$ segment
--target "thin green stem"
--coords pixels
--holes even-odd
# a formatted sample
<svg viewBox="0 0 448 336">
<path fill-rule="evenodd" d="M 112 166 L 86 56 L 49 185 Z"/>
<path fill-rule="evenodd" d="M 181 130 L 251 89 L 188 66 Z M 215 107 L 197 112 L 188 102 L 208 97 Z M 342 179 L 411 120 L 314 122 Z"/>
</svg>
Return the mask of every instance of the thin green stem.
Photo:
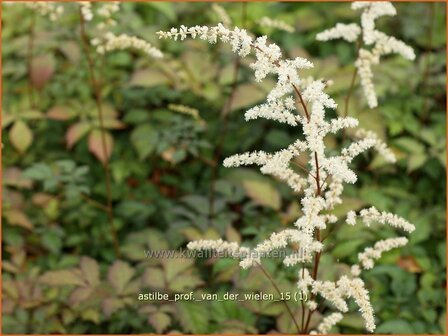
<svg viewBox="0 0 448 336">
<path fill-rule="evenodd" d="M 31 21 L 29 31 L 29 33 L 27 51 L 27 61 L 28 83 L 28 94 L 30 107 L 33 108 L 35 107 L 33 87 L 32 74 L 32 68 L 34 49 L 35 28 L 36 18 L 36 14 L 34 10 L 32 10 L 31 17 Z"/>
<path fill-rule="evenodd" d="M 270 281 L 277 292 L 279 294 L 280 298 L 283 298 L 282 292 L 280 290 L 275 281 L 269 273 L 262 265 L 261 263 L 257 262 L 256 263 L 260 268 L 264 274 Z M 297 329 L 297 331 L 300 335 L 300 328 L 294 316 L 294 315 L 286 301 L 285 299 L 281 300 L 285 306 L 294 324 Z"/>
<path fill-rule="evenodd" d="M 84 17 L 79 9 L 80 25 L 80 31 L 82 44 L 88 65 L 88 71 L 92 90 L 95 97 L 95 101 L 98 115 L 101 137 L 102 148 L 104 159 L 103 165 L 105 176 L 105 180 L 107 200 L 107 211 L 109 227 L 113 242 L 114 250 L 117 257 L 121 257 L 117 235 L 114 225 L 114 219 L 112 203 L 111 182 L 106 135 L 105 129 L 101 94 L 101 84 L 95 75 L 95 64 L 89 50 L 90 46 L 89 40 L 85 26 Z"/>
</svg>

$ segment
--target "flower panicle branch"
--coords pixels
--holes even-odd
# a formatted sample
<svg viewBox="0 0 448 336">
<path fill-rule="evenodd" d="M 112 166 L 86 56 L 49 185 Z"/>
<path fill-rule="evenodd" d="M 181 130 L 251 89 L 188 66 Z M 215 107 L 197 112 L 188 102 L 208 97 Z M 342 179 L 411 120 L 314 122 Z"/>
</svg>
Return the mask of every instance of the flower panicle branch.
<svg viewBox="0 0 448 336">
<path fill-rule="evenodd" d="M 346 183 L 351 184 L 357 182 L 357 175 L 349 166 L 355 158 L 373 147 L 389 162 L 396 162 L 393 153 L 375 133 L 361 129 L 355 131 L 356 140 L 341 150 L 338 155 L 330 154 L 326 149 L 324 138 L 329 134 L 358 127 L 358 120 L 351 117 L 330 117 L 325 113 L 329 109 L 337 109 L 337 104 L 325 91 L 327 84 L 322 80 L 303 80 L 298 72 L 313 67 L 313 63 L 304 58 L 283 59 L 281 49 L 274 43 L 269 43 L 266 36 L 254 37 L 244 29 L 236 27 L 231 29 L 222 24 L 214 26 L 182 26 L 157 33 L 160 39 L 183 40 L 190 38 L 204 40 L 212 44 L 219 42 L 230 44 L 234 52 L 243 58 L 254 53 L 255 59 L 250 66 L 254 72 L 256 82 L 262 81 L 268 76 L 274 76 L 277 80 L 264 103 L 254 106 L 245 113 L 246 121 L 263 118 L 300 128 L 303 136 L 285 148 L 273 153 L 255 151 L 232 155 L 223 161 L 225 167 L 236 167 L 244 165 L 258 165 L 262 173 L 271 175 L 286 182 L 292 189 L 301 195 L 302 214 L 294 223 L 293 228 L 274 233 L 252 248 L 219 240 L 193 241 L 188 244 L 188 249 L 224 251 L 239 259 L 242 269 L 261 265 L 261 256 L 274 250 L 286 248 L 292 244 L 307 252 L 301 254 L 294 250 L 282 259 L 286 267 L 301 265 L 298 275 L 298 289 L 311 295 L 309 303 L 303 305 L 308 311 L 307 319 L 303 313 L 300 332 L 307 333 L 311 316 L 319 307 L 316 300 L 320 298 L 330 302 L 337 312 L 326 316 L 314 333 L 326 333 L 342 319 L 342 314 L 349 311 L 348 300 L 353 299 L 358 306 L 368 331 L 373 332 L 375 328 L 375 319 L 368 292 L 362 279 L 360 269 L 369 269 L 384 251 L 405 245 L 408 239 L 402 237 L 378 242 L 373 247 L 359 254 L 359 264 L 353 265 L 352 271 L 333 282 L 318 280 L 319 258 L 325 247 L 319 233 L 340 220 L 331 211 L 336 205 L 342 203 L 341 196 Z M 364 10 L 362 28 L 355 25 L 340 25 L 320 36 L 324 40 L 341 37 L 351 41 L 358 40 L 360 33 L 372 35 L 366 37 L 367 42 L 374 45 L 376 56 L 392 52 L 411 55 L 404 45 L 389 37 L 385 37 L 374 29 L 374 20 L 383 15 L 394 15 L 390 5 L 372 5 L 357 4 L 352 7 Z M 354 225 L 358 216 L 368 225 L 378 222 L 411 233 L 415 226 L 400 217 L 371 208 L 362 211 L 358 214 L 349 211 L 346 223 Z M 300 172 L 293 169 L 294 159 L 305 154 L 308 162 Z"/>
</svg>

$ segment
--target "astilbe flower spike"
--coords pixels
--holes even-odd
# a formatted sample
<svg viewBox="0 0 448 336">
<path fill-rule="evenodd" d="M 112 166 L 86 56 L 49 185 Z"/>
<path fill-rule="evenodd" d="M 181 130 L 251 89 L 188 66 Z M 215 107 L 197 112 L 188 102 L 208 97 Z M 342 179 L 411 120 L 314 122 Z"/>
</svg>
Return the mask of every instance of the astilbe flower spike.
<svg viewBox="0 0 448 336">
<path fill-rule="evenodd" d="M 265 240 L 257 244 L 255 248 L 243 247 L 234 242 L 230 243 L 222 240 L 202 240 L 190 242 L 187 247 L 193 250 L 209 249 L 227 253 L 231 256 L 240 259 L 240 267 L 245 268 L 259 265 L 263 256 L 276 249 L 284 249 L 292 243 L 299 245 L 301 253 L 295 251 L 285 257 L 283 262 L 288 268 L 300 264 L 297 287 L 300 291 L 310 294 L 310 299 L 307 303 L 309 319 L 318 306 L 316 301 L 319 297 L 328 301 L 338 311 L 325 317 L 314 333 L 326 333 L 343 318 L 341 314 L 349 311 L 347 300 L 352 298 L 358 306 L 368 331 L 375 330 L 374 312 L 369 299 L 369 294 L 360 276 L 361 270 L 370 268 L 381 253 L 406 244 L 405 237 L 377 242 L 375 246 L 359 254 L 360 265 L 354 265 L 351 273 L 342 276 L 334 282 L 318 280 L 314 269 L 309 272 L 309 263 L 317 264 L 324 245 L 320 238 L 320 231 L 339 220 L 331 211 L 335 205 L 342 203 L 341 196 L 345 183 L 355 183 L 358 177 L 349 167 L 354 158 L 370 148 L 375 148 L 391 163 L 396 159 L 385 144 L 371 131 L 359 130 L 356 134 L 357 141 L 344 148 L 339 155 L 328 156 L 323 138 L 328 134 L 337 132 L 346 128 L 358 127 L 358 120 L 350 117 L 326 118 L 326 109 L 337 109 L 335 101 L 325 92 L 325 82 L 320 80 L 304 82 L 297 71 L 313 67 L 312 63 L 305 58 L 282 59 L 281 49 L 275 44 L 267 42 L 266 36 L 254 38 L 245 30 L 237 27 L 231 29 L 221 24 L 212 27 L 200 26 L 173 28 L 169 31 L 158 32 L 159 37 L 164 39 L 183 40 L 189 37 L 205 40 L 210 43 L 222 42 L 230 44 L 234 52 L 243 57 L 255 53 L 255 61 L 250 65 L 254 72 L 256 81 L 261 81 L 269 75 L 277 76 L 277 83 L 269 93 L 265 102 L 250 109 L 245 113 L 246 120 L 264 118 L 300 128 L 305 139 L 298 139 L 285 148 L 273 153 L 258 151 L 233 155 L 224 160 L 224 166 L 259 165 L 261 173 L 271 175 L 286 182 L 294 191 L 303 193 L 301 201 L 303 215 L 295 221 L 294 227 L 273 233 Z M 378 222 L 411 232 L 415 226 L 397 216 L 371 208 L 358 213 L 349 212 L 347 223 L 353 225 L 358 217 L 368 225 Z M 296 157 L 307 153 L 309 158 L 305 176 L 296 171 L 291 164 Z M 372 10 L 365 20 L 371 28 L 371 21 L 383 13 L 379 10 Z M 357 29 L 352 26 L 342 30 L 349 29 L 352 35 L 357 33 Z M 302 107 L 299 112 L 294 99 L 298 99 Z M 328 32 L 327 39 L 340 33 Z M 353 40 L 353 36 L 345 34 L 346 38 Z M 306 324 L 302 331 L 308 331 Z"/>
<path fill-rule="evenodd" d="M 361 10 L 361 28 L 357 23 L 345 24 L 339 23 L 334 27 L 317 34 L 316 39 L 320 41 L 326 41 L 341 38 L 349 42 L 354 42 L 358 40 L 362 37 L 363 46 L 359 49 L 358 56 L 355 64 L 368 105 L 371 109 L 378 106 L 378 102 L 373 83 L 373 78 L 372 65 L 379 64 L 381 56 L 384 56 L 393 53 L 399 54 L 407 60 L 415 60 L 415 54 L 413 49 L 400 40 L 376 30 L 374 21 L 383 16 L 392 16 L 396 15 L 396 11 L 392 3 L 384 1 L 379 2 L 353 2 L 351 6 L 353 10 Z"/>
</svg>

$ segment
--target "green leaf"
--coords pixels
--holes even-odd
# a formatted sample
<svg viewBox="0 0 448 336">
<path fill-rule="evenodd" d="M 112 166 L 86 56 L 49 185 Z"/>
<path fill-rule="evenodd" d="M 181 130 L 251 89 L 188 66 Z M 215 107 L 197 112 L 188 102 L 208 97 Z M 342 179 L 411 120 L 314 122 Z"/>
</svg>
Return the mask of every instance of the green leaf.
<svg viewBox="0 0 448 336">
<path fill-rule="evenodd" d="M 53 286 L 64 285 L 68 285 L 83 286 L 84 282 L 79 274 L 74 270 L 57 270 L 55 271 L 49 271 L 45 273 L 39 278 L 39 282 L 49 285 Z"/>
<path fill-rule="evenodd" d="M 411 155 L 408 161 L 408 172 L 411 172 L 421 167 L 426 161 L 428 157 L 425 153 L 416 153 L 418 154 Z"/>
<path fill-rule="evenodd" d="M 170 3 L 156 2 L 148 2 L 148 6 L 149 5 L 153 7 L 165 15 L 170 21 L 174 21 L 176 19 L 177 15 L 174 9 L 174 4 Z"/>
<path fill-rule="evenodd" d="M 446 327 L 447 321 L 446 316 L 446 312 L 444 312 L 440 315 L 439 320 L 439 325 L 441 329 L 443 334 L 446 334 Z"/>
<path fill-rule="evenodd" d="M 128 263 L 118 260 L 109 268 L 108 276 L 107 277 L 109 282 L 112 286 L 117 292 L 119 294 L 123 293 L 126 287 L 134 275 L 135 271 Z"/>
<path fill-rule="evenodd" d="M 210 321 L 209 316 L 210 311 L 208 307 L 204 302 L 198 303 L 187 301 L 180 301 L 176 306 L 180 323 L 185 331 L 190 332 L 194 334 L 203 334 L 208 333 L 208 326 Z"/>
<path fill-rule="evenodd" d="M 278 191 L 274 187 L 271 183 L 267 182 L 252 180 L 243 180 L 243 186 L 247 193 L 249 197 L 253 199 L 255 203 L 272 208 L 276 210 L 280 209 L 281 205 L 281 197 Z"/>
<path fill-rule="evenodd" d="M 132 76 L 129 85 L 132 86 L 137 86 L 149 88 L 155 86 L 159 85 L 168 84 L 169 80 L 167 76 L 161 71 L 157 69 L 140 69 L 135 72 Z"/>
<path fill-rule="evenodd" d="M 84 277 L 90 286 L 94 287 L 98 285 L 100 282 L 99 266 L 96 260 L 93 259 L 89 257 L 82 257 L 80 261 L 80 268 L 82 272 Z"/>
<path fill-rule="evenodd" d="M 251 106 L 261 101 L 265 98 L 266 94 L 261 88 L 256 85 L 252 84 L 240 84 L 236 89 L 234 93 L 234 97 L 232 106 L 232 110 L 237 110 L 246 107 Z"/>
<path fill-rule="evenodd" d="M 132 131 L 131 136 L 131 141 L 138 153 L 140 160 L 143 160 L 149 156 L 155 149 L 158 142 L 158 134 L 156 130 L 149 124 L 143 124 Z"/>
<path fill-rule="evenodd" d="M 24 153 L 28 148 L 31 144 L 33 139 L 33 135 L 27 124 L 20 120 L 19 120 L 14 123 L 9 133 L 10 140 L 12 144 L 20 153 Z"/>
<path fill-rule="evenodd" d="M 346 326 L 357 329 L 364 329 L 364 321 L 362 317 L 358 314 L 354 313 L 349 313 L 351 314 L 345 314 L 343 319 L 339 322 L 339 325 L 344 326 Z"/>
<path fill-rule="evenodd" d="M 158 289 L 165 289 L 166 285 L 163 271 L 159 268 L 158 268 L 151 267 L 146 269 L 144 274 L 143 275 L 142 279 L 143 285 L 151 288 Z"/>
<path fill-rule="evenodd" d="M 424 145 L 420 142 L 412 138 L 408 137 L 403 137 L 399 138 L 394 141 L 394 145 L 404 150 L 408 153 L 412 153 L 419 154 L 424 153 L 425 149 Z"/>
<path fill-rule="evenodd" d="M 375 331 L 377 333 L 404 334 L 413 334 L 414 332 L 413 328 L 412 327 L 409 322 L 399 319 L 395 319 L 397 320 L 391 320 L 384 323 L 379 326 Z"/>
<path fill-rule="evenodd" d="M 332 255 L 337 258 L 343 258 L 351 255 L 356 254 L 358 247 L 365 241 L 362 239 L 353 239 L 338 244 L 332 251 Z"/>
<path fill-rule="evenodd" d="M 149 315 L 148 322 L 155 328 L 156 332 L 160 334 L 170 325 L 171 321 L 171 320 L 170 316 L 162 312 L 157 312 Z"/>
<path fill-rule="evenodd" d="M 180 258 L 180 256 L 177 258 L 167 258 L 162 260 L 162 262 L 164 266 L 165 271 L 165 275 L 167 282 L 171 282 L 175 277 L 185 270 L 186 270 L 191 267 L 194 263 L 194 259 L 190 258 Z"/>
</svg>

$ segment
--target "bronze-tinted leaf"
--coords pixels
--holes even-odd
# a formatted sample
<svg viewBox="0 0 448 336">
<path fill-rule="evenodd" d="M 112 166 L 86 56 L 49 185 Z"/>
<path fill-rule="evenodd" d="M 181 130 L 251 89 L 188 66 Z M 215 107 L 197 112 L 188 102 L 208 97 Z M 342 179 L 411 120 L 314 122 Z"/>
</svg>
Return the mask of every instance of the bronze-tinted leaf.
<svg viewBox="0 0 448 336">
<path fill-rule="evenodd" d="M 127 262 L 119 261 L 114 262 L 112 266 L 109 268 L 108 277 L 107 277 L 109 282 L 116 291 L 116 292 L 120 294 L 124 292 L 125 288 L 129 283 L 133 276 L 135 271 Z"/>
<path fill-rule="evenodd" d="M 111 154 L 113 146 L 113 137 L 109 132 L 98 130 L 93 130 L 89 135 L 89 148 L 90 152 L 94 154 L 94 156 L 104 164 L 109 158 Z M 103 140 L 103 135 L 104 137 L 104 143 Z M 104 136 L 102 133 L 104 132 Z"/>
<path fill-rule="evenodd" d="M 32 223 L 26 215 L 26 214 L 19 210 L 15 209 L 11 209 L 4 212 L 7 220 L 10 225 L 14 225 L 22 227 L 31 230 L 33 229 L 33 225 Z"/>
<path fill-rule="evenodd" d="M 65 270 L 61 270 L 49 271 L 43 274 L 39 279 L 40 282 L 45 284 L 54 286 L 59 285 L 69 285 L 82 286 L 84 283 L 83 279 L 80 276 L 75 270 L 71 269 L 67 269 Z"/>
<path fill-rule="evenodd" d="M 247 193 L 250 198 L 256 203 L 260 205 L 269 207 L 277 210 L 280 209 L 281 203 L 281 197 L 278 191 L 268 182 L 261 181 L 255 180 L 243 180 L 243 186 Z"/>
<path fill-rule="evenodd" d="M 39 89 L 43 88 L 48 81 L 52 78 L 55 68 L 55 60 L 53 56 L 47 55 L 41 55 L 43 56 L 38 56 L 33 59 L 31 67 L 31 81 L 34 87 Z"/>
<path fill-rule="evenodd" d="M 63 121 L 68 120 L 76 116 L 76 111 L 69 107 L 65 106 L 58 105 L 53 107 L 46 113 L 46 116 L 50 119 Z"/>
<path fill-rule="evenodd" d="M 15 167 L 9 167 L 4 169 L 2 173 L 3 183 L 5 185 L 11 186 L 19 188 L 23 188 L 28 189 L 32 187 L 32 182 L 31 180 L 24 177 L 21 170 L 19 168 Z"/>
<path fill-rule="evenodd" d="M 150 314 L 148 318 L 148 322 L 155 328 L 156 332 L 160 334 L 170 325 L 171 321 L 171 320 L 170 316 L 162 312 L 157 312 L 153 314 Z"/>
<path fill-rule="evenodd" d="M 407 271 L 413 273 L 419 273 L 423 272 L 421 267 L 413 256 L 403 256 L 397 261 L 398 266 Z"/>
<path fill-rule="evenodd" d="M 12 144 L 20 153 L 24 153 L 28 148 L 32 144 L 33 136 L 32 132 L 26 123 L 20 120 L 19 120 L 14 123 L 9 133 L 10 140 Z"/>
<path fill-rule="evenodd" d="M 69 303 L 72 305 L 76 305 L 82 302 L 87 300 L 91 295 L 93 292 L 94 294 L 94 288 L 90 287 L 78 287 L 71 293 L 69 299 Z"/>
<path fill-rule="evenodd" d="M 164 267 L 165 273 L 165 275 L 167 282 L 171 282 L 176 276 L 185 270 L 191 267 L 194 263 L 194 259 L 192 258 L 183 258 L 180 256 L 176 257 L 163 259 L 162 262 Z"/>
<path fill-rule="evenodd" d="M 99 266 L 96 260 L 93 259 L 89 257 L 81 257 L 80 264 L 80 268 L 83 275 L 87 282 L 90 286 L 94 287 L 98 285 L 100 281 Z"/>
<path fill-rule="evenodd" d="M 232 110 L 237 110 L 246 107 L 251 106 L 261 101 L 265 98 L 266 94 L 261 88 L 256 85 L 252 84 L 243 84 L 239 85 L 235 91 L 232 106 Z"/>
<path fill-rule="evenodd" d="M 132 76 L 129 84 L 132 86 L 151 87 L 159 85 L 168 84 L 169 80 L 167 76 L 161 71 L 157 69 L 140 69 L 135 72 Z"/>
<path fill-rule="evenodd" d="M 106 298 L 102 303 L 102 310 L 104 314 L 106 317 L 110 317 L 114 312 L 121 308 L 125 305 L 124 301 L 117 298 Z"/>
<path fill-rule="evenodd" d="M 159 268 L 158 268 L 151 267 L 146 269 L 143 275 L 142 280 L 143 286 L 146 286 L 155 289 L 163 289 L 167 286 L 166 285 L 165 279 L 163 271 Z"/>
<path fill-rule="evenodd" d="M 65 138 L 66 138 L 67 146 L 69 149 L 73 147 L 90 129 L 90 125 L 88 123 L 84 122 L 80 122 L 70 126 L 70 127 L 67 132 Z"/>
</svg>

